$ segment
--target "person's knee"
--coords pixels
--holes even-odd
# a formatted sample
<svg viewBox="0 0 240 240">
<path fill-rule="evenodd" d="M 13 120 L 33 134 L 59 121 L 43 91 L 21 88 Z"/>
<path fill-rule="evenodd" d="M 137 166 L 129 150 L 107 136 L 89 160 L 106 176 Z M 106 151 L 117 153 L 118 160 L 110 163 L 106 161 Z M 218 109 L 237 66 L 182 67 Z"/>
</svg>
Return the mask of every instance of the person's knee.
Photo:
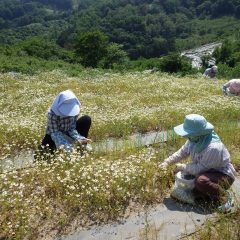
<svg viewBox="0 0 240 240">
<path fill-rule="evenodd" d="M 84 115 L 83 117 L 85 121 L 86 121 L 91 123 L 92 121 L 91 117 L 87 115 Z"/>
<path fill-rule="evenodd" d="M 201 190 L 205 188 L 205 186 L 209 184 L 209 180 L 206 176 L 202 175 L 198 176 L 197 176 L 195 180 L 195 187 L 196 189 L 201 191 Z"/>
<path fill-rule="evenodd" d="M 85 136 L 83 137 L 88 137 L 88 133 L 91 126 L 91 124 L 92 122 L 91 117 L 87 116 L 89 115 L 85 115 L 81 117 L 77 120 L 76 125 L 76 129 L 80 135 Z"/>
<path fill-rule="evenodd" d="M 91 117 L 87 115 L 83 115 L 79 120 L 85 124 L 86 124 L 90 126 L 92 122 L 92 121 Z"/>
</svg>

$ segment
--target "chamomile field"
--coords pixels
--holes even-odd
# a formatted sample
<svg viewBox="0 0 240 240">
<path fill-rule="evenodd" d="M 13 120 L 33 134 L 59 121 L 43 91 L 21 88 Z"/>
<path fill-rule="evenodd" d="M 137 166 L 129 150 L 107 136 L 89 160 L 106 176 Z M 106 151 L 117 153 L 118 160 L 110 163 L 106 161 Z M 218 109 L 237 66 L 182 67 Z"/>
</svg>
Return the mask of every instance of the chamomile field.
<svg viewBox="0 0 240 240">
<path fill-rule="evenodd" d="M 182 78 L 160 73 L 141 72 L 129 73 L 106 73 L 95 70 L 83 71 L 81 76 L 76 78 L 70 77 L 59 71 L 44 73 L 32 76 L 17 74 L 0 74 L 0 155 L 1 161 L 17 154 L 21 151 L 36 150 L 45 132 L 47 110 L 58 93 L 70 88 L 81 101 L 81 114 L 92 116 L 93 122 L 89 137 L 94 141 L 101 141 L 110 137 L 123 138 L 137 132 L 162 131 L 170 129 L 174 126 L 182 123 L 186 114 L 195 113 L 202 115 L 215 126 L 216 131 L 230 152 L 233 163 L 236 167 L 240 167 L 239 143 L 240 145 L 239 123 L 240 101 L 238 97 L 224 97 L 221 90 L 221 85 L 227 81 L 222 79 L 214 81 L 195 76 Z M 105 223 L 126 215 L 127 210 L 150 204 L 159 203 L 168 192 L 173 182 L 173 174 L 171 170 L 164 172 L 157 167 L 159 162 L 163 161 L 167 156 L 177 150 L 185 140 L 175 137 L 164 143 L 160 143 L 149 147 L 130 149 L 99 154 L 88 154 L 82 155 L 77 151 L 67 154 L 60 152 L 46 161 L 39 161 L 29 168 L 9 171 L 1 168 L 0 177 L 0 239 L 41 239 L 52 238 L 72 231 L 76 228 L 88 226 L 94 223 Z"/>
</svg>

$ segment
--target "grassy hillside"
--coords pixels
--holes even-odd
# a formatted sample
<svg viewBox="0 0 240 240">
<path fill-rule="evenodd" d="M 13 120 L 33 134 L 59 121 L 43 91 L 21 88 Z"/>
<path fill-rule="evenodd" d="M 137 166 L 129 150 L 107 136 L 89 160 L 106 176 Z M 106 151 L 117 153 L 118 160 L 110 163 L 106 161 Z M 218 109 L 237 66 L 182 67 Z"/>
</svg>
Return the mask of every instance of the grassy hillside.
<svg viewBox="0 0 240 240">
<path fill-rule="evenodd" d="M 166 74 L 141 72 L 131 73 L 104 73 L 97 70 L 93 71 L 83 71 L 80 77 L 69 77 L 58 71 L 31 76 L 11 73 L 1 74 L 1 99 L 0 101 L 2 112 L 0 120 L 1 132 L 0 138 L 1 148 L 1 152 L 5 152 L 5 148 L 10 148 L 13 143 L 17 146 L 12 149 L 16 149 L 23 144 L 33 147 L 34 142 L 39 142 L 45 131 L 46 117 L 46 113 L 54 98 L 59 92 L 65 89 L 72 89 L 82 102 L 82 106 L 81 113 L 90 115 L 93 119 L 94 123 L 90 135 L 95 140 L 99 140 L 109 136 L 120 137 L 138 131 L 142 132 L 152 130 L 157 128 L 162 129 L 168 129 L 184 119 L 185 114 L 193 112 L 201 114 L 205 116 L 217 126 L 230 121 L 237 121 L 239 118 L 239 102 L 238 98 L 225 98 L 221 92 L 221 87 L 225 80 L 209 81 L 200 77 L 177 78 Z M 5 144 L 10 145 L 4 147 Z"/>
<path fill-rule="evenodd" d="M 9 155 L 28 148 L 35 149 L 44 135 L 46 120 L 46 113 L 55 96 L 61 91 L 67 89 L 73 90 L 82 103 L 81 113 L 90 115 L 94 121 L 89 137 L 96 141 L 110 137 L 123 137 L 137 131 L 144 132 L 156 129 L 169 129 L 183 121 L 185 115 L 191 113 L 202 114 L 216 127 L 216 131 L 231 153 L 232 160 L 236 167 L 240 165 L 239 149 L 240 135 L 236 134 L 240 127 L 238 123 L 240 106 L 238 97 L 224 97 L 221 91 L 221 87 L 225 80 L 212 81 L 196 77 L 181 78 L 155 73 L 104 73 L 93 71 L 83 71 L 81 76 L 75 78 L 66 76 L 60 72 L 53 72 L 43 73 L 33 76 L 17 74 L 0 74 L 0 106 L 2 110 L 0 117 L 0 146 L 2 159 Z M 163 173 L 157 168 L 157 164 L 181 145 L 185 140 L 178 137 L 163 144 L 156 145 L 152 148 L 136 149 L 131 149 L 100 155 L 91 155 L 81 156 L 76 152 L 69 156 L 62 153 L 57 154 L 51 163 L 41 161 L 31 168 L 7 173 L 3 170 L 0 175 L 0 238 L 19 239 L 41 239 L 58 234 L 68 232 L 76 226 L 85 226 L 95 223 L 102 223 L 123 216 L 127 207 L 132 206 L 161 202 L 172 183 L 172 172 Z"/>
</svg>

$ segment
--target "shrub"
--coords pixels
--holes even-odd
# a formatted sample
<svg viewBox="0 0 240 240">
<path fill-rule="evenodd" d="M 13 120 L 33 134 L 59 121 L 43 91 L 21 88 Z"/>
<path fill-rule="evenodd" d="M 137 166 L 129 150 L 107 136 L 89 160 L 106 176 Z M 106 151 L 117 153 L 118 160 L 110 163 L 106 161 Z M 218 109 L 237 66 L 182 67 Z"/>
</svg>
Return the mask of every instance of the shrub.
<svg viewBox="0 0 240 240">
<path fill-rule="evenodd" d="M 182 73 L 191 72 L 192 68 L 190 63 L 185 58 L 180 56 L 179 54 L 175 53 L 174 53 L 162 58 L 161 61 L 161 70 L 165 72 L 171 73 L 184 72 Z"/>
</svg>

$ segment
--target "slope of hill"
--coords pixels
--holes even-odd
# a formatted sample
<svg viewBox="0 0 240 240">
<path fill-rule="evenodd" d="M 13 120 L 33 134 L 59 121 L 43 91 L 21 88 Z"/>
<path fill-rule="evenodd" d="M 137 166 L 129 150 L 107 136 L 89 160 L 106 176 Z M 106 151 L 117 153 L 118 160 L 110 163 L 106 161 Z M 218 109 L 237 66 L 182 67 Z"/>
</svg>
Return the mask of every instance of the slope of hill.
<svg viewBox="0 0 240 240">
<path fill-rule="evenodd" d="M 240 130 L 238 122 L 240 107 L 238 97 L 227 98 L 222 95 L 221 88 L 224 80 L 212 81 L 192 77 L 181 78 L 159 73 L 104 73 L 94 70 L 85 70 L 80 77 L 71 78 L 59 72 L 43 72 L 34 76 L 18 74 L 0 74 L 0 104 L 2 111 L 0 115 L 0 161 L 10 155 L 22 150 L 35 149 L 43 137 L 45 130 L 47 109 L 57 94 L 64 89 L 72 89 L 82 102 L 81 113 L 90 115 L 94 121 L 89 137 L 95 141 L 111 136 L 120 137 L 125 136 L 137 131 L 142 132 L 157 129 L 170 129 L 183 121 L 185 115 L 191 113 L 197 113 L 205 116 L 215 127 L 216 131 L 230 152 L 233 163 L 238 167 L 240 162 L 239 153 L 240 135 L 235 133 Z M 158 163 L 171 153 L 179 148 L 186 139 L 175 137 L 163 144 L 156 145 L 151 148 L 137 148 L 112 152 L 101 155 L 94 154 L 82 156 L 78 151 L 69 156 L 61 152 L 52 158 L 47 156 L 48 161 L 40 161 L 31 167 L 17 171 L 9 171 L 0 169 L 0 204 L 0 239 L 50 239 L 74 229 L 74 227 L 87 226 L 93 223 L 102 223 L 123 216 L 127 206 L 145 206 L 152 203 L 161 202 L 172 184 L 173 178 L 171 171 L 167 172 L 159 172 Z M 239 227 L 239 221 L 230 222 L 232 226 Z M 237 239 L 239 231 L 233 231 L 234 238 L 227 239 Z"/>
</svg>

